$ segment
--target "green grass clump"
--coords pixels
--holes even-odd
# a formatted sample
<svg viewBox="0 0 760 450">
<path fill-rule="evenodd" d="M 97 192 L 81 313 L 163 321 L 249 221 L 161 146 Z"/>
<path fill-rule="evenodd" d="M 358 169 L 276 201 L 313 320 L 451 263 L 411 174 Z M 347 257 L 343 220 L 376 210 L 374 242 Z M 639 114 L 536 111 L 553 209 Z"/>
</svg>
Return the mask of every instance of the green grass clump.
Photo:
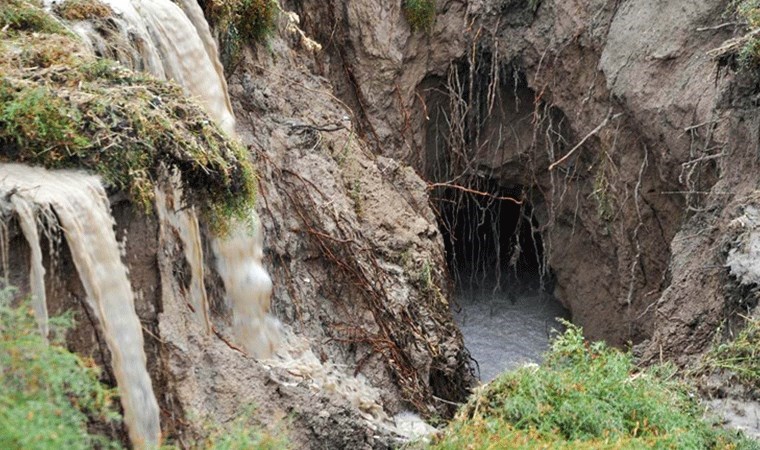
<svg viewBox="0 0 760 450">
<path fill-rule="evenodd" d="M 733 340 L 714 346 L 707 356 L 706 361 L 709 367 L 727 371 L 736 375 L 738 379 L 751 388 L 760 390 L 760 318 L 748 318 L 745 326 Z"/>
<path fill-rule="evenodd" d="M 484 387 L 460 411 L 443 435 L 432 447 L 436 449 L 509 449 L 556 448 L 589 449 L 611 448 L 622 449 L 657 448 L 692 449 L 758 449 L 757 445 L 748 439 L 718 428 L 703 418 L 703 410 L 684 385 L 673 379 L 675 368 L 659 366 L 646 370 L 638 370 L 634 365 L 630 354 L 613 349 L 600 342 L 590 344 L 585 341 L 580 328 L 567 323 L 568 330 L 555 340 L 543 366 L 525 367 L 503 375 Z"/>
<path fill-rule="evenodd" d="M 42 35 L 34 30 L 6 31 L 0 31 L 0 143 L 0 162 L 20 162 L 52 168 L 84 168 L 100 174 L 106 183 L 129 194 L 134 203 L 147 212 L 152 211 L 153 191 L 163 166 L 179 170 L 188 201 L 198 206 L 216 230 L 222 232 L 231 217 L 247 219 L 255 201 L 256 178 L 246 150 L 225 135 L 198 105 L 188 100 L 178 86 L 130 71 L 113 61 L 97 58 L 83 51 L 75 37 L 66 34 Z M 0 17 L 9 16 L 20 0 L 0 5 Z M 47 14 L 37 6 L 38 14 Z M 32 12 L 36 7 L 25 4 Z"/>
<path fill-rule="evenodd" d="M 406 19 L 413 31 L 425 31 L 429 32 L 432 28 L 435 22 L 436 8 L 436 0 L 404 0 L 403 7 L 403 11 Z"/>
<path fill-rule="evenodd" d="M 246 449 L 269 450 L 287 450 L 291 447 L 287 438 L 284 434 L 273 435 L 272 433 L 263 430 L 259 427 L 250 423 L 245 414 L 244 415 L 226 426 L 217 425 L 212 428 L 202 447 L 211 450 L 242 450 Z"/>
<path fill-rule="evenodd" d="M 30 307 L 26 302 L 15 308 L 10 305 L 10 290 L 0 291 L 0 448 L 49 449 L 59 448 L 64 449 L 119 448 L 118 444 L 104 436 L 90 433 L 87 426 L 90 421 L 111 422 L 120 418 L 113 408 L 115 391 L 100 384 L 98 370 L 91 361 L 86 361 L 65 349 L 62 340 L 64 330 L 72 324 L 70 318 L 62 317 L 50 319 L 54 337 L 49 346 L 39 333 Z"/>
<path fill-rule="evenodd" d="M 220 44 L 220 56 L 226 72 L 230 73 L 238 63 L 242 50 L 246 44 L 255 44 L 264 43 L 276 29 L 276 22 L 279 12 L 278 2 L 274 0 L 208 0 L 202 3 L 206 16 L 217 31 L 217 38 Z"/>
<path fill-rule="evenodd" d="M 64 32 L 63 26 L 54 18 L 45 12 L 41 7 L 41 3 L 37 0 L 2 0 L 3 4 L 0 7 L 0 29 L 4 29 L 6 32 L 23 31 L 33 31 L 47 33 L 60 33 Z"/>
</svg>

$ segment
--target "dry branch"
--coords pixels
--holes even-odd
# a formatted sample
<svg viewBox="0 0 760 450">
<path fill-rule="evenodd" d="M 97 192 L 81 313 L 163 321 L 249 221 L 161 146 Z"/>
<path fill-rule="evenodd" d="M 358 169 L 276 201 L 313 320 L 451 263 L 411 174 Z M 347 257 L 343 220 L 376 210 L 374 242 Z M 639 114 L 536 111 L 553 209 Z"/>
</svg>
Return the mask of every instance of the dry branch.
<svg viewBox="0 0 760 450">
<path fill-rule="evenodd" d="M 504 196 L 497 196 L 493 194 L 485 192 L 475 190 L 464 186 L 446 183 L 428 183 L 428 190 L 432 190 L 438 188 L 448 188 L 462 191 L 463 192 L 480 196 L 488 197 L 494 200 L 510 201 L 518 205 L 522 205 L 524 200 L 519 200 L 512 197 Z"/>
<path fill-rule="evenodd" d="M 549 171 L 552 171 L 555 167 L 564 162 L 573 155 L 573 153 L 579 149 L 585 142 L 604 128 L 611 121 L 616 119 L 622 115 L 622 113 L 612 115 L 612 110 L 611 108 L 605 119 L 593 130 L 589 133 L 564 156 L 557 161 L 553 163 L 549 166 Z"/>
</svg>

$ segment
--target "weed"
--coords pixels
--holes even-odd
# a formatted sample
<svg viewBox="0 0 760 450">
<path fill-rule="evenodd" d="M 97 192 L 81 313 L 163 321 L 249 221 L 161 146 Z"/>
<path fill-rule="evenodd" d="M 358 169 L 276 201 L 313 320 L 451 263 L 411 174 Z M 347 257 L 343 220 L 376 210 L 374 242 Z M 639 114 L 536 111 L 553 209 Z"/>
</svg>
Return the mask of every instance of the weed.
<svg viewBox="0 0 760 450">
<path fill-rule="evenodd" d="M 435 22 L 436 8 L 436 0 L 404 0 L 403 7 L 403 11 L 407 21 L 413 31 L 423 31 L 427 32 L 431 31 Z"/>
<path fill-rule="evenodd" d="M 15 307 L 11 306 L 11 291 L 5 289 L 0 292 L 0 448 L 48 449 L 53 448 L 81 449 L 98 448 L 117 448 L 118 444 L 104 436 L 88 433 L 88 422 L 92 419 L 107 422 L 119 420 L 118 414 L 114 411 L 115 391 L 100 384 L 98 370 L 92 361 L 87 361 L 68 351 L 63 345 L 64 331 L 73 325 L 69 315 L 49 319 L 54 337 L 50 345 L 39 335 L 33 314 L 28 303 L 24 302 Z"/>
<path fill-rule="evenodd" d="M 708 366 L 734 373 L 738 379 L 752 388 L 760 390 L 760 318 L 748 318 L 745 326 L 733 340 L 715 345 L 708 354 L 706 360 Z"/>
<path fill-rule="evenodd" d="M 740 435 L 723 430 L 706 421 L 702 415 L 703 411 L 686 387 L 674 379 L 675 369 L 671 366 L 657 366 L 647 370 L 639 370 L 633 365 L 631 355 L 608 347 L 602 342 L 589 343 L 584 340 L 581 328 L 566 322 L 567 331 L 555 339 L 543 366 L 525 367 L 503 375 L 481 389 L 459 412 L 442 437 L 432 447 L 438 449 L 468 448 L 472 449 L 501 448 L 711 448 L 758 448 L 751 441 Z"/>
</svg>

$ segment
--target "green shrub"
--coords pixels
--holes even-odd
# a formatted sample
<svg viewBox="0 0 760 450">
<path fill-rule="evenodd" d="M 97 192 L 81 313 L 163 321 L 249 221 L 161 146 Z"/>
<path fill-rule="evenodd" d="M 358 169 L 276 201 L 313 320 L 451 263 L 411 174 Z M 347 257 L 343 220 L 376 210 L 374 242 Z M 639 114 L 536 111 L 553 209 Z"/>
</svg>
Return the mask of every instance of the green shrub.
<svg viewBox="0 0 760 450">
<path fill-rule="evenodd" d="M 525 367 L 503 375 L 480 390 L 460 411 L 441 439 L 431 446 L 436 449 L 588 448 L 621 448 L 628 449 L 651 448 L 703 449 L 758 448 L 752 441 L 716 427 L 703 419 L 703 410 L 685 386 L 673 378 L 675 370 L 668 366 L 658 366 L 648 370 L 637 370 L 629 354 L 610 348 L 599 342 L 589 344 L 584 340 L 581 329 L 567 323 L 567 332 L 555 339 L 542 367 Z"/>
<path fill-rule="evenodd" d="M 407 21 L 413 31 L 431 31 L 434 24 L 436 12 L 436 0 L 404 0 L 403 7 L 403 11 Z"/>
<path fill-rule="evenodd" d="M 117 448 L 118 444 L 103 436 L 88 432 L 88 421 L 112 422 L 120 418 L 112 407 L 114 403 L 115 391 L 100 384 L 98 370 L 92 361 L 87 361 L 68 351 L 63 345 L 62 339 L 65 329 L 73 323 L 67 316 L 50 319 L 53 338 L 49 346 L 40 335 L 29 304 L 23 303 L 17 307 L 10 306 L 10 290 L 0 291 L 0 448 L 48 449 L 61 448 L 70 449 Z"/>
</svg>

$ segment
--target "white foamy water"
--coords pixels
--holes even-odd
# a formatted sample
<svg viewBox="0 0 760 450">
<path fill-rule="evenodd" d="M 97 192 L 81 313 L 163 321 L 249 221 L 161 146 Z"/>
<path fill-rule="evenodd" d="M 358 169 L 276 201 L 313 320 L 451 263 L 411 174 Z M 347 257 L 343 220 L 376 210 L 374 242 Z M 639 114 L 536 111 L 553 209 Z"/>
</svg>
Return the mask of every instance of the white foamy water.
<svg viewBox="0 0 760 450">
<path fill-rule="evenodd" d="M 1 164 L 0 169 L 0 192 L 3 198 L 10 197 L 12 202 L 3 206 L 16 212 L 23 227 L 37 229 L 35 209 L 48 209 L 54 210 L 62 228 L 76 268 L 87 295 L 88 306 L 98 321 L 111 354 L 113 370 L 118 385 L 126 423 L 131 441 L 136 448 L 156 448 L 160 438 L 159 411 L 146 366 L 142 328 L 134 307 L 134 296 L 127 275 L 127 269 L 122 262 L 107 198 L 98 177 L 75 171 L 49 171 L 17 164 Z M 37 232 L 28 230 L 23 232 L 32 250 L 32 266 L 37 264 L 40 250 Z M 34 267 L 32 273 L 32 292 L 38 289 Z M 47 321 L 46 314 L 37 318 L 41 324 Z"/>
<path fill-rule="evenodd" d="M 212 246 L 216 259 L 217 269 L 224 283 L 227 303 L 233 312 L 233 331 L 237 342 L 250 354 L 256 358 L 268 358 L 274 353 L 280 341 L 280 322 L 269 314 L 273 287 L 271 279 L 263 266 L 263 228 L 255 214 L 251 211 L 253 226 L 252 230 L 248 224 L 238 224 L 225 236 L 215 238 Z"/>
<path fill-rule="evenodd" d="M 11 195 L 10 200 L 10 207 L 15 213 L 24 237 L 29 244 L 30 252 L 30 291 L 32 303 L 39 329 L 43 337 L 47 338 L 49 333 L 48 322 L 48 316 L 44 278 L 45 270 L 42 260 L 42 253 L 35 210 L 38 206 L 21 195 Z"/>
<path fill-rule="evenodd" d="M 559 303 L 546 293 L 538 290 L 522 289 L 494 292 L 490 287 L 457 291 L 456 299 L 462 310 L 454 315 L 463 334 L 465 344 L 474 359 L 478 362 L 482 382 L 490 381 L 503 372 L 517 368 L 526 363 L 539 363 L 544 352 L 548 350 L 552 329 L 561 329 L 561 325 L 554 318 L 559 317 L 568 318 L 568 313 Z"/>
</svg>

